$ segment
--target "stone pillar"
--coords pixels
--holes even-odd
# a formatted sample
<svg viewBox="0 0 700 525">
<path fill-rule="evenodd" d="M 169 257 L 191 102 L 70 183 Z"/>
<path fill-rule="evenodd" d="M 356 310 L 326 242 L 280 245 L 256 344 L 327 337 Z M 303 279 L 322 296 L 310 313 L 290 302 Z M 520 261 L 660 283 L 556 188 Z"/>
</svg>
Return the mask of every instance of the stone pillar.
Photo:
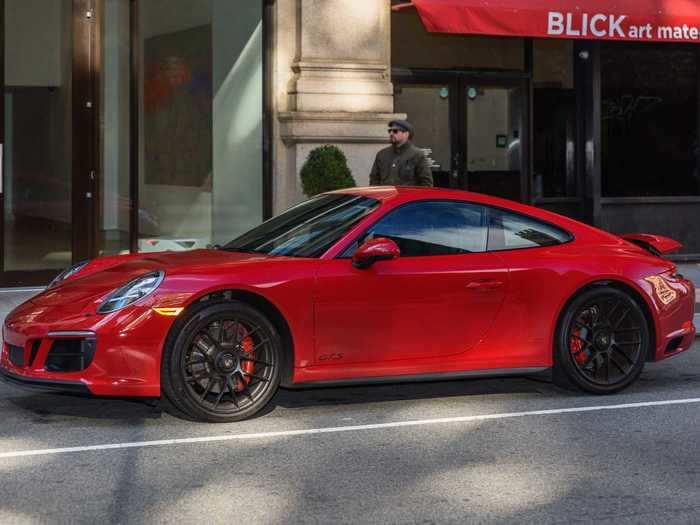
<svg viewBox="0 0 700 525">
<path fill-rule="evenodd" d="M 390 0 L 277 0 L 277 72 L 284 74 L 275 81 L 278 88 L 285 86 L 284 98 L 278 89 L 277 133 L 278 141 L 275 156 L 276 176 L 275 195 L 275 213 L 303 198 L 298 177 L 299 172 L 310 150 L 321 144 L 337 144 L 345 153 L 357 184 L 365 186 L 376 151 L 388 144 L 386 129 L 388 120 L 405 117 L 393 113 L 393 88 L 390 75 Z M 295 53 L 284 53 L 284 43 L 294 47 Z M 285 68 L 289 68 L 284 79 Z"/>
</svg>

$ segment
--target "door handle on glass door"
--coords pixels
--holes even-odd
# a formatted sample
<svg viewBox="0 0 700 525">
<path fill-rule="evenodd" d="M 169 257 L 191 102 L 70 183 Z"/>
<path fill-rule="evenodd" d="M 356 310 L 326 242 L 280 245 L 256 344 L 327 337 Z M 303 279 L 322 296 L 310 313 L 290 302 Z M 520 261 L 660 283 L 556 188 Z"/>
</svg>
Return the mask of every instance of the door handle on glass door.
<svg viewBox="0 0 700 525">
<path fill-rule="evenodd" d="M 497 289 L 503 285 L 502 281 L 486 279 L 474 281 L 466 285 L 466 290 L 484 291 L 488 291 Z"/>
</svg>

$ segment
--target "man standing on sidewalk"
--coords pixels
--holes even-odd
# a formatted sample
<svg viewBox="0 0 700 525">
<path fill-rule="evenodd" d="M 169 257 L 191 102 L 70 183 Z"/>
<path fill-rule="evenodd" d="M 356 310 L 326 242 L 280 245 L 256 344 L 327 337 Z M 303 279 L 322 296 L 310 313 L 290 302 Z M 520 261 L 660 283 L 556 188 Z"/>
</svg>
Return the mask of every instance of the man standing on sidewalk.
<svg viewBox="0 0 700 525">
<path fill-rule="evenodd" d="M 423 152 L 414 146 L 411 141 L 413 137 L 413 126 L 405 120 L 395 120 L 390 122 L 388 131 L 390 138 L 391 146 L 378 152 L 370 176 L 370 185 L 377 185 L 428 186 L 433 186 L 433 176 L 427 159 Z"/>
</svg>

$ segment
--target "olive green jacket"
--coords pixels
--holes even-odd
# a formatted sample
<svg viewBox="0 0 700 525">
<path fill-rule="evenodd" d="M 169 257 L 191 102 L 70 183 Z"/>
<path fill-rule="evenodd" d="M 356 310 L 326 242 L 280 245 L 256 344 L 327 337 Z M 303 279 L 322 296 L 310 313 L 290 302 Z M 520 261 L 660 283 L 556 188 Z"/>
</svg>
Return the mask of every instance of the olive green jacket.
<svg viewBox="0 0 700 525">
<path fill-rule="evenodd" d="M 407 142 L 397 148 L 393 145 L 378 152 L 370 174 L 370 185 L 376 185 L 428 186 L 433 186 L 433 178 L 429 163 L 424 153 L 410 142 Z"/>
</svg>

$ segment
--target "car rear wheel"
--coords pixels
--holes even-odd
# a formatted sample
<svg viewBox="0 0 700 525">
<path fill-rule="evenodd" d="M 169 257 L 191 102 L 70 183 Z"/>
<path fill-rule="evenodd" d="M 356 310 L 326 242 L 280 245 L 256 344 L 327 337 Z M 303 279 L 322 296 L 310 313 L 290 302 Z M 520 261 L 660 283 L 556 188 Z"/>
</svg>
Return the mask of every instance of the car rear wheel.
<svg viewBox="0 0 700 525">
<path fill-rule="evenodd" d="M 194 419 L 212 422 L 231 422 L 245 419 L 252 416 L 264 408 L 277 390 L 280 381 L 281 349 L 280 338 L 273 324 L 259 311 L 243 303 L 237 302 L 215 303 L 195 310 L 177 326 L 164 351 L 162 366 L 162 388 L 168 400 L 186 415 Z"/>
<path fill-rule="evenodd" d="M 554 366 L 554 377 L 556 382 L 565 386 L 573 385 L 585 391 L 595 394 L 608 394 L 620 391 L 633 383 L 640 376 L 651 343 L 649 329 L 645 315 L 635 300 L 623 291 L 613 288 L 602 287 L 589 290 L 572 301 L 563 315 L 557 333 Z"/>
</svg>

